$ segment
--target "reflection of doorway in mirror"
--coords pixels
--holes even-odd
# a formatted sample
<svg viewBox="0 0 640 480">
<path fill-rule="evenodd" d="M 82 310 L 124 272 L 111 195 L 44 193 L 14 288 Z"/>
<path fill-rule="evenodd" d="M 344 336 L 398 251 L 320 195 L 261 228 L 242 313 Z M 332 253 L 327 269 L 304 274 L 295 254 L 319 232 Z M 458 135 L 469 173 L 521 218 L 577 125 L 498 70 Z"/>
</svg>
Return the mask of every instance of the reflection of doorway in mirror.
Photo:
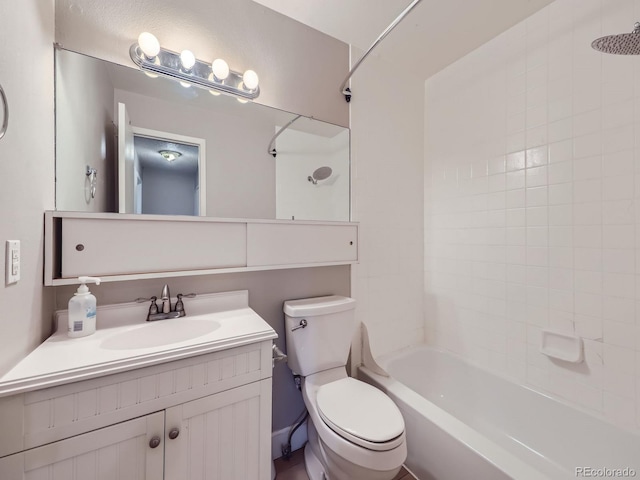
<svg viewBox="0 0 640 480">
<path fill-rule="evenodd" d="M 132 213 L 174 215 L 206 215 L 205 152 L 205 140 L 181 135 L 136 127 L 125 121 L 126 132 L 119 128 L 119 160 L 118 165 L 119 209 L 120 213 Z"/>
</svg>

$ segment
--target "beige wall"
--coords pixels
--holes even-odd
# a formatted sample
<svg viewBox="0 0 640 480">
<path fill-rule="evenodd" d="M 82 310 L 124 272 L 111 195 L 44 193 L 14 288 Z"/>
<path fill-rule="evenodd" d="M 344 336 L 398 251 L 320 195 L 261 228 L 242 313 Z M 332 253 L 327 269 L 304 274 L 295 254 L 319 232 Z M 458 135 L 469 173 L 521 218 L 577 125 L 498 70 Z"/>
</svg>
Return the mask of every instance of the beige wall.
<svg viewBox="0 0 640 480">
<path fill-rule="evenodd" d="M 139 0 L 134 2 L 127 0 L 98 1 L 92 0 L 56 0 L 56 40 L 66 48 L 126 65 L 132 65 L 128 50 L 143 30 L 154 32 L 163 47 L 176 51 L 188 48 L 200 59 L 212 61 L 219 57 L 224 58 L 232 69 L 238 71 L 254 69 L 260 77 L 261 95 L 256 102 L 348 127 L 348 108 L 340 92 L 340 85 L 348 70 L 348 45 L 290 19 L 250 0 L 190 0 L 183 2 L 172 0 Z"/>
<path fill-rule="evenodd" d="M 142 29 L 155 30 L 165 47 L 176 49 L 189 45 L 200 58 L 225 57 L 234 70 L 254 68 L 261 76 L 262 103 L 343 125 L 348 124 L 348 109 L 338 91 L 338 85 L 348 66 L 347 45 L 309 29 L 248 0 L 207 2 L 194 0 L 188 5 L 167 0 L 162 2 L 108 2 L 59 0 L 57 4 L 56 40 L 69 48 L 129 65 L 128 48 Z M 34 348 L 50 333 L 54 291 L 42 288 L 43 211 L 54 208 L 54 120 L 53 69 L 54 11 L 53 2 L 42 0 L 26 0 L 18 7 L 6 2 L 0 3 L 0 15 L 5 25 L 0 32 L 0 50 L 5 61 L 0 62 L 0 80 L 12 105 L 9 132 L 0 142 L 0 170 L 3 182 L 0 192 L 0 240 L 13 239 L 22 240 L 22 281 L 10 287 L 0 283 L 0 326 L 2 333 L 0 344 L 0 372 L 7 370 Z M 209 292 L 248 288 L 252 306 L 272 324 L 280 334 L 279 345 L 284 347 L 282 303 L 286 299 L 334 293 L 349 295 L 349 267 L 324 268 L 178 279 L 171 283 L 174 292 L 183 291 Z M 292 422 L 302 405 L 299 393 L 294 390 L 287 367 L 277 366 L 274 379 L 274 428 L 280 428 Z M 163 281 L 111 284 L 99 286 L 96 292 L 101 303 L 123 300 L 158 293 Z M 72 288 L 61 288 L 56 293 L 58 307 L 64 309 Z M 4 253 L 0 258 L 1 271 L 4 275 Z"/>
<path fill-rule="evenodd" d="M 216 111 L 167 101 L 120 90 L 115 91 L 115 101 L 125 103 L 132 126 L 204 139 L 206 143 L 206 216 L 230 218 L 276 218 L 276 202 L 275 161 L 265 152 L 273 135 L 273 121 L 260 115 L 246 116 L 222 114 Z"/>
<path fill-rule="evenodd" d="M 121 282 L 90 287 L 97 298 L 98 304 L 129 302 L 139 297 L 159 296 L 165 283 L 169 284 L 172 296 L 181 293 L 207 293 L 249 289 L 249 305 L 277 331 L 278 339 L 274 342 L 286 352 L 284 324 L 283 303 L 286 300 L 335 294 L 350 296 L 349 266 L 282 270 L 207 276 L 149 280 L 130 282 Z M 286 364 L 281 363 L 275 366 L 273 381 L 273 431 L 291 425 L 303 408 L 302 396 L 295 388 L 289 368 Z M 65 309 L 68 300 L 76 289 L 73 285 L 57 288 L 57 308 Z M 186 298 L 185 307 L 188 315 L 189 304 Z"/>
<path fill-rule="evenodd" d="M 143 29 L 155 32 L 164 47 L 174 50 L 189 48 L 201 59 L 225 58 L 232 69 L 241 71 L 252 67 L 259 73 L 261 89 L 260 103 L 348 127 L 348 107 L 339 91 L 339 85 L 348 69 L 348 46 L 248 0 L 190 0 L 186 2 L 171 0 L 116 1 L 104 2 L 85 0 L 56 0 L 56 40 L 66 48 L 131 66 L 128 49 Z M 282 302 L 287 299 L 330 294 L 350 294 L 350 271 L 349 266 L 177 279 L 170 280 L 172 292 L 214 292 L 235 289 L 249 289 L 250 304 L 280 333 L 279 345 L 284 347 Z M 274 429 L 282 428 L 292 423 L 302 408 L 301 394 L 296 391 L 288 368 L 281 364 L 274 372 Z M 159 294 L 164 280 L 105 284 L 95 289 L 100 303 L 127 301 L 134 297 Z M 65 287 L 56 290 L 58 308 L 64 308 L 73 289 Z"/>
<path fill-rule="evenodd" d="M 56 71 L 56 173 L 56 208 L 60 210 L 99 212 L 115 212 L 115 181 L 113 180 L 115 160 L 114 121 L 114 88 L 106 68 L 99 62 L 87 62 L 81 56 L 62 50 L 57 50 Z M 89 192 L 89 183 L 85 174 L 87 165 L 98 170 L 95 198 L 91 198 Z"/>
<path fill-rule="evenodd" d="M 7 370 L 29 352 L 50 332 L 52 299 L 52 292 L 43 289 L 42 253 L 43 249 L 43 211 L 54 207 L 53 129 L 54 125 L 53 94 L 53 0 L 26 0 L 17 5 L 11 2 L 0 2 L 0 16 L 3 24 L 0 30 L 0 81 L 7 95 L 10 108 L 9 128 L 5 137 L 0 140 L 0 248 L 0 270 L 2 277 L 0 284 L 0 374 Z M 22 280 L 18 284 L 7 286 L 4 281 L 5 267 L 5 242 L 9 239 L 21 240 Z"/>
</svg>

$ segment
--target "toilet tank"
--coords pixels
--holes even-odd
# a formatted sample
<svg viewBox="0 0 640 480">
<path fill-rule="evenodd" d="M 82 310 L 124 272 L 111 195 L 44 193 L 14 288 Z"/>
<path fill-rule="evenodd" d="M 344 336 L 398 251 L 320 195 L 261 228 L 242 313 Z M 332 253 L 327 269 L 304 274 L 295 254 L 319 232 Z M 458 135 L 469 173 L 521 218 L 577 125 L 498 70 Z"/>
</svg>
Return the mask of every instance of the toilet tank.
<svg viewBox="0 0 640 480">
<path fill-rule="evenodd" d="M 351 343 L 355 328 L 355 299 L 335 295 L 305 299 L 286 301 L 283 308 L 285 315 L 285 330 L 288 360 L 288 365 L 294 373 L 304 376 L 310 375 L 321 371 L 346 365 Z M 306 326 L 302 328 L 295 328 L 306 322 Z"/>
</svg>

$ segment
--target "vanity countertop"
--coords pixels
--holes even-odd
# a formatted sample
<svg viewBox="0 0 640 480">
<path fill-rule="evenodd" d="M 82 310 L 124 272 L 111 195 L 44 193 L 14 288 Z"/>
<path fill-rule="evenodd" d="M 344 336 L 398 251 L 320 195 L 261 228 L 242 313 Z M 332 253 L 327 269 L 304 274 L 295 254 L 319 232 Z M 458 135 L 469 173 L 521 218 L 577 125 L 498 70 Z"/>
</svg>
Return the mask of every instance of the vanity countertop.
<svg viewBox="0 0 640 480">
<path fill-rule="evenodd" d="M 145 321 L 148 305 L 131 303 L 98 307 L 96 333 L 82 338 L 71 338 L 67 336 L 67 311 L 56 312 L 57 331 L 0 379 L 0 397 L 78 381 L 241 346 L 276 338 L 277 334 L 259 315 L 248 306 L 248 291 L 238 291 L 203 295 L 185 302 L 187 317 L 149 322 Z"/>
</svg>

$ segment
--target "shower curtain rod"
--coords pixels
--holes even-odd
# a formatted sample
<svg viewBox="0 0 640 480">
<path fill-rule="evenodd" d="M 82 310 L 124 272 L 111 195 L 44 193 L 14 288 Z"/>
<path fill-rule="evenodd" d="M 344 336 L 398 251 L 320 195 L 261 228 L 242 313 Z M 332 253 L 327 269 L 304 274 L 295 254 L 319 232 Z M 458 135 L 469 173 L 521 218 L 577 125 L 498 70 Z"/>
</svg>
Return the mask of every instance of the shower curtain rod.
<svg viewBox="0 0 640 480">
<path fill-rule="evenodd" d="M 297 115 L 296 117 L 291 120 L 278 131 L 272 138 L 270 142 L 268 147 L 267 152 L 275 158 L 276 158 L 277 152 L 275 148 L 275 141 L 280 134 L 284 132 L 287 128 L 300 118 L 303 115 Z"/>
<path fill-rule="evenodd" d="M 355 72 L 363 61 L 371 52 L 402 20 L 421 0 L 413 0 L 411 4 L 405 8 L 392 23 L 388 26 L 350 70 L 341 87 L 341 92 L 345 97 L 346 102 L 350 102 L 352 94 L 350 89 L 347 85 L 351 77 Z"/>
</svg>

